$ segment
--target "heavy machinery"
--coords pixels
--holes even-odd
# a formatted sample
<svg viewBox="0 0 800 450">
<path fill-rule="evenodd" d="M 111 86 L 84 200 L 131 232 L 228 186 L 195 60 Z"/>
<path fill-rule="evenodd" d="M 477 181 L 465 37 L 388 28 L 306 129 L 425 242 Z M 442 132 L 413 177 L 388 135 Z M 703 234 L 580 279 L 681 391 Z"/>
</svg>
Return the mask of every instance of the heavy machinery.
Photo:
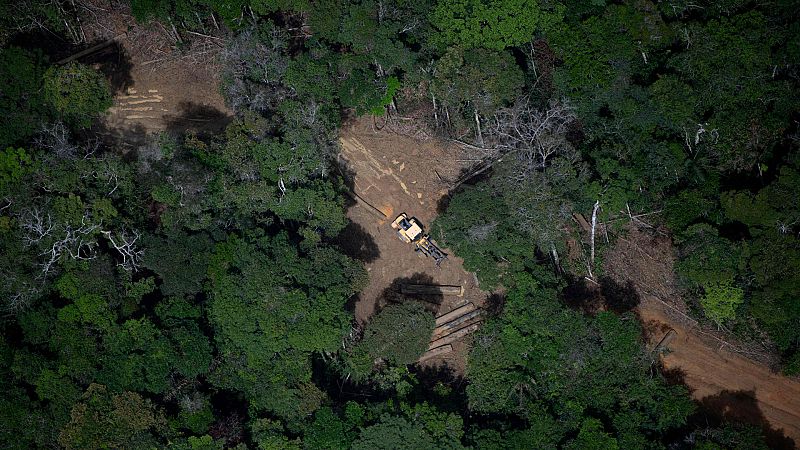
<svg viewBox="0 0 800 450">
<path fill-rule="evenodd" d="M 414 244 L 415 250 L 433 258 L 435 260 L 437 267 L 448 257 L 442 250 L 437 247 L 429 236 L 423 233 L 423 229 L 416 218 L 409 218 L 406 213 L 402 213 L 392 222 L 391 227 L 397 231 L 398 238 L 404 242 Z"/>
</svg>

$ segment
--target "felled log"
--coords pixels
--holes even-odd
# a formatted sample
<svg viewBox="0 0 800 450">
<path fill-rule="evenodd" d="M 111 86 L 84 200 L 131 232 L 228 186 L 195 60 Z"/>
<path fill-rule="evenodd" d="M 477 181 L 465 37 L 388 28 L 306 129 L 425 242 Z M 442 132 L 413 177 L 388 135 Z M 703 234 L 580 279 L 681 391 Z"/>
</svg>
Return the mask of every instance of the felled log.
<svg viewBox="0 0 800 450">
<path fill-rule="evenodd" d="M 466 326 L 451 333 L 445 336 L 435 340 L 431 342 L 429 346 L 429 350 L 448 344 L 450 344 L 455 341 L 477 330 L 479 326 L 478 322 L 473 324 Z"/>
<path fill-rule="evenodd" d="M 455 319 L 454 320 L 435 329 L 433 335 L 433 339 L 437 339 L 447 335 L 450 331 L 455 330 L 460 326 L 465 323 L 481 315 L 482 311 L 478 309 L 470 312 L 462 316 Z"/>
<path fill-rule="evenodd" d="M 453 351 L 452 345 L 447 344 L 442 346 L 441 346 L 428 351 L 420 357 L 419 362 L 422 362 L 429 359 L 445 354 L 449 353 Z"/>
<path fill-rule="evenodd" d="M 653 349 L 653 354 L 657 355 L 658 354 L 665 350 L 667 350 L 671 342 L 677 337 L 677 333 L 674 329 L 670 329 L 660 341 Z"/>
<path fill-rule="evenodd" d="M 450 295 L 463 296 L 464 290 L 463 286 L 447 285 L 416 284 L 405 283 L 401 285 L 401 293 L 409 295 Z"/>
<path fill-rule="evenodd" d="M 448 312 L 437 317 L 435 323 L 436 327 L 443 325 L 459 317 L 464 314 L 471 312 L 475 309 L 475 305 L 471 302 Z"/>
</svg>

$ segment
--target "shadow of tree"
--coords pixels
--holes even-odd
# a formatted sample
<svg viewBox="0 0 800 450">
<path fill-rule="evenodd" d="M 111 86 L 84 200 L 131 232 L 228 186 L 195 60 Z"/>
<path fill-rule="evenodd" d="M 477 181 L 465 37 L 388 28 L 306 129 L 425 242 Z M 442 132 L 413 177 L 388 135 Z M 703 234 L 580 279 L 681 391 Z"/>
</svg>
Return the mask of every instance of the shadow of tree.
<svg viewBox="0 0 800 450">
<path fill-rule="evenodd" d="M 407 277 L 397 278 L 378 296 L 375 310 L 377 311 L 382 307 L 389 303 L 401 303 L 407 301 L 419 301 L 432 313 L 437 314 L 444 297 L 440 290 L 436 288 L 432 288 L 431 292 L 423 294 L 404 292 L 403 286 L 412 285 L 436 285 L 431 275 L 419 272 Z"/>
<path fill-rule="evenodd" d="M 769 447 L 775 449 L 795 449 L 795 444 L 794 440 L 786 436 L 783 431 L 772 428 L 767 421 L 757 403 L 755 390 L 744 390 L 734 391 L 724 390 L 717 394 L 705 397 L 699 401 L 703 411 L 713 419 L 722 422 L 741 423 L 760 427 Z"/>
<path fill-rule="evenodd" d="M 111 85 L 112 91 L 114 94 L 125 91 L 129 87 L 133 86 L 133 81 L 131 73 L 133 64 L 123 45 L 118 42 L 113 42 L 108 46 L 103 48 L 98 51 L 77 59 L 79 62 L 96 67 L 99 71 L 105 75 Z M 100 42 L 87 43 L 85 48 L 88 48 Z"/>
<path fill-rule="evenodd" d="M 483 308 L 487 315 L 491 317 L 497 317 L 501 315 L 504 309 L 506 299 L 504 293 L 493 292 L 486 298 L 485 305 Z"/>
<path fill-rule="evenodd" d="M 632 281 L 628 280 L 623 284 L 619 283 L 607 276 L 602 276 L 599 280 L 601 295 L 607 308 L 620 314 L 631 310 L 637 306 L 641 300 L 639 295 Z"/>
<path fill-rule="evenodd" d="M 177 115 L 173 115 L 165 116 L 167 131 L 175 135 L 182 135 L 188 132 L 192 132 L 202 136 L 212 135 L 221 132 L 233 121 L 234 117 L 220 110 L 208 105 L 189 102 L 180 102 L 178 106 L 179 112 Z"/>
<path fill-rule="evenodd" d="M 562 292 L 562 298 L 566 305 L 573 309 L 581 311 L 587 314 L 595 314 L 600 311 L 607 310 L 613 311 L 619 314 L 630 311 L 640 303 L 640 297 L 634 285 L 631 281 L 621 284 L 606 276 L 601 277 L 596 284 L 589 283 L 584 278 L 568 276 L 568 283 Z"/>
<path fill-rule="evenodd" d="M 445 362 L 434 366 L 428 365 L 413 365 L 411 370 L 419 384 L 412 394 L 413 398 L 420 402 L 425 401 L 435 405 L 443 411 L 456 412 L 463 412 L 467 410 L 467 401 L 466 392 L 467 380 Z"/>
<path fill-rule="evenodd" d="M 350 221 L 346 227 L 341 231 L 337 237 L 333 239 L 333 243 L 338 246 L 341 251 L 352 258 L 368 263 L 374 261 L 380 257 L 380 251 L 372 236 L 360 225 L 354 222 Z"/>
</svg>

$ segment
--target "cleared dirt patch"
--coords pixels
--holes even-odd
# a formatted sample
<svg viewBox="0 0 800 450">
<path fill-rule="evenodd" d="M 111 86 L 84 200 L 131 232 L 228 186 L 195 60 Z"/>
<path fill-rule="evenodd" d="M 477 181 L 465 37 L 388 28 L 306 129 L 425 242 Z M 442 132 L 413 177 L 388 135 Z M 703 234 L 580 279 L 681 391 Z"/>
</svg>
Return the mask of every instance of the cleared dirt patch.
<svg viewBox="0 0 800 450">
<path fill-rule="evenodd" d="M 449 183 L 457 178 L 463 168 L 459 160 L 462 151 L 455 146 L 445 145 L 435 139 L 421 140 L 378 129 L 371 118 L 361 118 L 343 130 L 341 135 L 339 160 L 357 198 L 347 212 L 357 236 L 347 242 L 354 256 L 361 254 L 370 274 L 370 283 L 360 294 L 354 306 L 356 319 L 363 324 L 377 311 L 388 303 L 400 299 L 399 286 L 405 282 L 423 284 L 455 285 L 465 287 L 463 296 L 438 295 L 434 296 L 417 296 L 436 314 L 447 312 L 470 301 L 481 306 L 489 294 L 479 289 L 474 274 L 463 269 L 463 260 L 451 254 L 438 269 L 433 260 L 414 251 L 412 246 L 399 240 L 390 225 L 397 215 L 404 212 L 417 218 L 427 228 L 435 216 L 439 200 L 447 194 Z M 452 344 L 453 352 L 426 360 L 425 365 L 446 365 L 458 373 L 463 373 L 469 336 Z"/>
<path fill-rule="evenodd" d="M 108 136 L 124 146 L 135 146 L 144 142 L 147 135 L 156 132 L 219 132 L 231 119 L 232 113 L 226 106 L 219 89 L 221 79 L 217 56 L 222 48 L 223 40 L 210 34 L 222 32 L 216 29 L 209 29 L 208 34 L 189 32 L 182 37 L 173 30 L 157 22 L 137 23 L 131 14 L 128 2 L 89 0 L 80 3 L 85 14 L 92 19 L 83 25 L 87 49 L 100 45 L 102 49 L 76 58 L 81 62 L 94 65 L 108 76 L 115 93 L 113 105 L 105 116 L 102 124 Z"/>
<path fill-rule="evenodd" d="M 786 442 L 786 437 L 800 443 L 800 380 L 775 374 L 768 368 L 769 358 L 764 352 L 755 351 L 703 327 L 685 315 L 686 307 L 678 292 L 673 270 L 675 257 L 670 240 L 664 236 L 654 236 L 631 227 L 606 257 L 606 269 L 610 276 L 621 282 L 631 281 L 639 292 L 642 300 L 637 309 L 652 347 L 672 328 L 678 333 L 661 359 L 665 369 L 676 372 L 692 391 L 692 396 L 718 417 L 735 418 L 763 426 L 765 420 L 772 429 L 766 433 L 776 445 L 792 448 Z"/>
</svg>

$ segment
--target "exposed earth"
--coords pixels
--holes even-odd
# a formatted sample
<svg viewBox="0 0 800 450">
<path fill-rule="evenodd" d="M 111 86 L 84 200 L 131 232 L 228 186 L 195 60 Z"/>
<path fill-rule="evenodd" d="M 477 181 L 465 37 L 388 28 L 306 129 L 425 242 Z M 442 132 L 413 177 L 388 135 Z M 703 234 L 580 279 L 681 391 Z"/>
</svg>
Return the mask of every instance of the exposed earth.
<svg viewBox="0 0 800 450">
<path fill-rule="evenodd" d="M 359 323 L 365 323 L 376 310 L 399 297 L 399 284 L 403 282 L 464 286 L 464 296 L 439 296 L 421 298 L 437 316 L 469 302 L 481 307 L 488 295 L 478 287 L 475 275 L 463 269 L 463 260 L 451 254 L 438 268 L 432 259 L 414 251 L 412 245 L 399 240 L 390 225 L 396 216 L 403 212 L 418 219 L 427 228 L 436 215 L 439 201 L 447 194 L 450 183 L 458 178 L 462 168 L 458 160 L 462 152 L 458 147 L 445 145 L 435 140 L 421 140 L 379 129 L 371 117 L 357 119 L 341 133 L 339 161 L 352 185 L 356 200 L 347 213 L 353 223 L 345 233 L 351 235 L 356 244 L 351 253 L 365 262 L 370 275 L 370 283 L 359 295 L 355 305 L 355 315 Z M 426 360 L 427 365 L 446 365 L 456 373 L 463 374 L 467 350 L 468 336 L 453 344 L 453 352 Z"/>
<path fill-rule="evenodd" d="M 686 314 L 686 306 L 678 291 L 673 269 L 675 257 L 672 245 L 668 237 L 631 226 L 606 258 L 606 269 L 610 276 L 622 282 L 631 281 L 642 299 L 637 311 L 647 333 L 651 347 L 655 346 L 671 328 L 678 334 L 661 356 L 663 367 L 674 374 L 690 388 L 693 398 L 721 417 L 735 418 L 753 424 L 762 425 L 766 419 L 771 428 L 765 434 L 774 446 L 792 448 L 785 436 L 800 444 L 800 382 L 797 378 L 782 376 L 771 371 L 768 365 L 771 355 L 757 345 L 737 342 L 730 337 L 702 326 Z"/>
</svg>

